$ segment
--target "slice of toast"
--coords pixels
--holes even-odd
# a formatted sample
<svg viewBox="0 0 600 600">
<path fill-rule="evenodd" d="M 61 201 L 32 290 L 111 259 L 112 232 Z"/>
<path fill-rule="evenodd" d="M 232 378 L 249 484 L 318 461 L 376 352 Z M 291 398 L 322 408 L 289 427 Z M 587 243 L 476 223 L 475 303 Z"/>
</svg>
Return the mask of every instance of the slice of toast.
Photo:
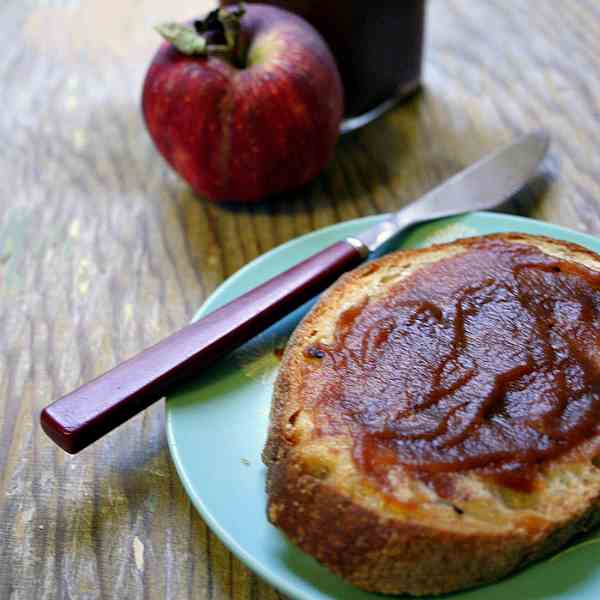
<svg viewBox="0 0 600 600">
<path fill-rule="evenodd" d="M 294 332 L 284 353 L 274 393 L 269 434 L 262 458 L 267 466 L 268 518 L 295 543 L 343 578 L 364 589 L 381 593 L 423 595 L 449 592 L 497 580 L 528 563 L 546 556 L 600 522 L 600 413 L 595 402 L 600 401 L 600 257 L 577 245 L 542 237 L 511 233 L 467 239 L 413 251 L 395 252 L 344 275 L 323 296 Z M 454 385 L 429 343 L 445 327 L 456 326 L 458 312 L 447 313 L 436 305 L 447 283 L 473 293 L 470 283 L 495 286 L 506 272 L 493 264 L 510 264 L 507 252 L 523 252 L 505 289 L 519 296 L 524 319 L 535 312 L 536 325 L 521 342 L 523 324 L 515 317 L 478 338 L 469 328 L 460 346 L 480 344 L 467 358 L 476 360 L 475 375 L 498 368 L 510 353 L 533 355 L 538 333 L 550 336 L 539 346 L 555 350 L 553 377 L 573 377 L 574 368 L 587 369 L 586 392 L 576 395 L 576 384 L 563 385 L 562 430 L 542 431 L 534 447 L 536 428 L 548 427 L 548 422 L 531 416 L 546 403 L 545 358 L 525 375 L 511 371 L 500 392 L 491 395 L 482 383 L 481 397 L 493 395 L 494 404 L 462 430 L 450 401 L 467 379 Z M 363 318 L 364 307 L 387 306 L 386 319 L 393 313 L 396 296 L 429 303 L 438 325 L 422 319 L 422 332 L 411 325 L 410 335 L 426 335 L 414 348 L 388 342 L 398 324 L 389 325 L 376 346 L 373 330 L 380 326 L 376 310 Z M 447 377 L 449 392 L 430 415 L 418 395 L 426 393 L 429 377 L 423 369 L 423 360 L 437 364 L 442 388 Z M 493 438 L 496 422 L 530 437 L 507 442 Z M 560 343 L 569 344 L 583 366 L 559 360 Z M 425 421 L 409 421 L 426 414 L 438 428 L 434 434 L 419 434 Z M 471 399 L 459 410 L 478 402 L 475 376 L 469 380 Z M 520 287 L 522 269 L 534 268 L 525 293 Z M 449 444 L 442 440 L 454 427 L 463 437 Z M 489 309 L 489 298 L 478 295 L 476 312 Z M 518 413 L 523 389 L 528 393 L 525 414 Z M 363 360 L 358 372 L 347 367 L 347 360 Z M 506 298 L 494 292 L 498 315 Z M 397 353 L 397 373 L 389 355 L 376 352 Z M 515 448 L 514 459 L 498 450 Z M 465 305 L 461 305 L 461 324 L 466 324 Z M 366 440 L 377 452 L 365 453 Z M 384 420 L 377 407 L 383 397 Z M 404 390 L 401 382 L 410 380 L 412 388 Z M 556 288 L 547 287 L 556 274 Z M 563 424 L 572 418 L 573 431 Z"/>
</svg>

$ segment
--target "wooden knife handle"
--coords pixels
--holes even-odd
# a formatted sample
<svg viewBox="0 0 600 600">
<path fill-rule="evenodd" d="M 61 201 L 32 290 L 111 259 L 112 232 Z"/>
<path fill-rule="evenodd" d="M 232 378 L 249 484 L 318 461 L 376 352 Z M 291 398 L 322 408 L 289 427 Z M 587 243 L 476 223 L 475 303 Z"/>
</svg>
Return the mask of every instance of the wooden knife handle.
<svg viewBox="0 0 600 600">
<path fill-rule="evenodd" d="M 54 442 L 69 453 L 76 453 L 117 427 L 174 389 L 178 385 L 197 374 L 227 353 L 238 347 L 326 288 L 342 273 L 358 265 L 364 259 L 364 253 L 348 241 L 344 240 L 333 245 L 252 290 L 194 323 L 188 325 L 174 334 L 51 404 L 41 412 L 41 422 L 43 429 Z"/>
</svg>

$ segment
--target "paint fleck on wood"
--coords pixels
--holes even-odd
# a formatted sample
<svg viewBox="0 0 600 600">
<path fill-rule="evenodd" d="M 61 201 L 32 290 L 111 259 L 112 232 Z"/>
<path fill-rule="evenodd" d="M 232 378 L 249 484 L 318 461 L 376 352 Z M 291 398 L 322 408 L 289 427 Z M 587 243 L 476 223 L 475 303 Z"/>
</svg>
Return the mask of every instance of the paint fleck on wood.
<svg viewBox="0 0 600 600">
<path fill-rule="evenodd" d="M 136 536 L 133 541 L 133 546 L 134 556 L 136 567 L 139 571 L 144 571 L 144 545 L 138 537 Z"/>
</svg>

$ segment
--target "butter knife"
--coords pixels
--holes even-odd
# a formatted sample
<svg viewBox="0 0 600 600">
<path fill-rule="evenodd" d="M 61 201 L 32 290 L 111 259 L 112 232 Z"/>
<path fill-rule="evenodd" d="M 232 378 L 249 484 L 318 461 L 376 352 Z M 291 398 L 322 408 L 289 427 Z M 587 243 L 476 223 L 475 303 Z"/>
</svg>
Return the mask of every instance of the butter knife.
<svg viewBox="0 0 600 600">
<path fill-rule="evenodd" d="M 357 266 L 407 227 L 430 220 L 477 210 L 486 210 L 498 206 L 520 190 L 536 171 L 548 148 L 549 138 L 545 132 L 533 132 L 487 156 L 397 212 L 388 214 L 381 222 L 358 235 L 339 241 L 197 321 L 49 405 L 41 412 L 41 425 L 51 439 L 68 453 L 77 453 L 205 369 L 328 287 L 343 273 Z"/>
</svg>

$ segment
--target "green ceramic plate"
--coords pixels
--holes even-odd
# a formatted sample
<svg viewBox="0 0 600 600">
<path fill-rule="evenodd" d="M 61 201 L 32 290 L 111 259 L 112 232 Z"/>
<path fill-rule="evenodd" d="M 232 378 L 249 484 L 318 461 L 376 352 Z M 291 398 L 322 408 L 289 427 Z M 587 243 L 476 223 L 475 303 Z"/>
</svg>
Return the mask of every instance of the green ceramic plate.
<svg viewBox="0 0 600 600">
<path fill-rule="evenodd" d="M 293 328 L 308 308 L 303 307 L 225 359 L 167 402 L 167 434 L 171 453 L 181 479 L 193 503 L 210 527 L 226 546 L 253 570 L 282 592 L 298 600 L 381 600 L 382 596 L 363 592 L 348 585 L 290 544 L 265 518 L 265 471 L 260 455 L 266 436 L 272 388 L 278 365 L 275 349 L 282 347 Z M 508 598 L 523 600 L 598 600 L 600 596 L 600 531 L 576 543 L 555 557 L 530 567 L 499 583 L 452 596 L 452 600 L 504 600 Z M 223 284 L 206 302 L 195 318 L 205 315 L 244 292 L 343 237 L 356 234 L 382 217 L 369 217 L 329 227 L 291 241 L 254 260 Z M 515 231 L 546 235 L 578 243 L 600 253 L 600 241 L 586 235 L 533 220 L 494 213 L 474 213 L 466 216 L 439 221 L 412 230 L 398 243 L 398 247 L 414 248 L 461 237 L 505 231 Z"/>
</svg>

